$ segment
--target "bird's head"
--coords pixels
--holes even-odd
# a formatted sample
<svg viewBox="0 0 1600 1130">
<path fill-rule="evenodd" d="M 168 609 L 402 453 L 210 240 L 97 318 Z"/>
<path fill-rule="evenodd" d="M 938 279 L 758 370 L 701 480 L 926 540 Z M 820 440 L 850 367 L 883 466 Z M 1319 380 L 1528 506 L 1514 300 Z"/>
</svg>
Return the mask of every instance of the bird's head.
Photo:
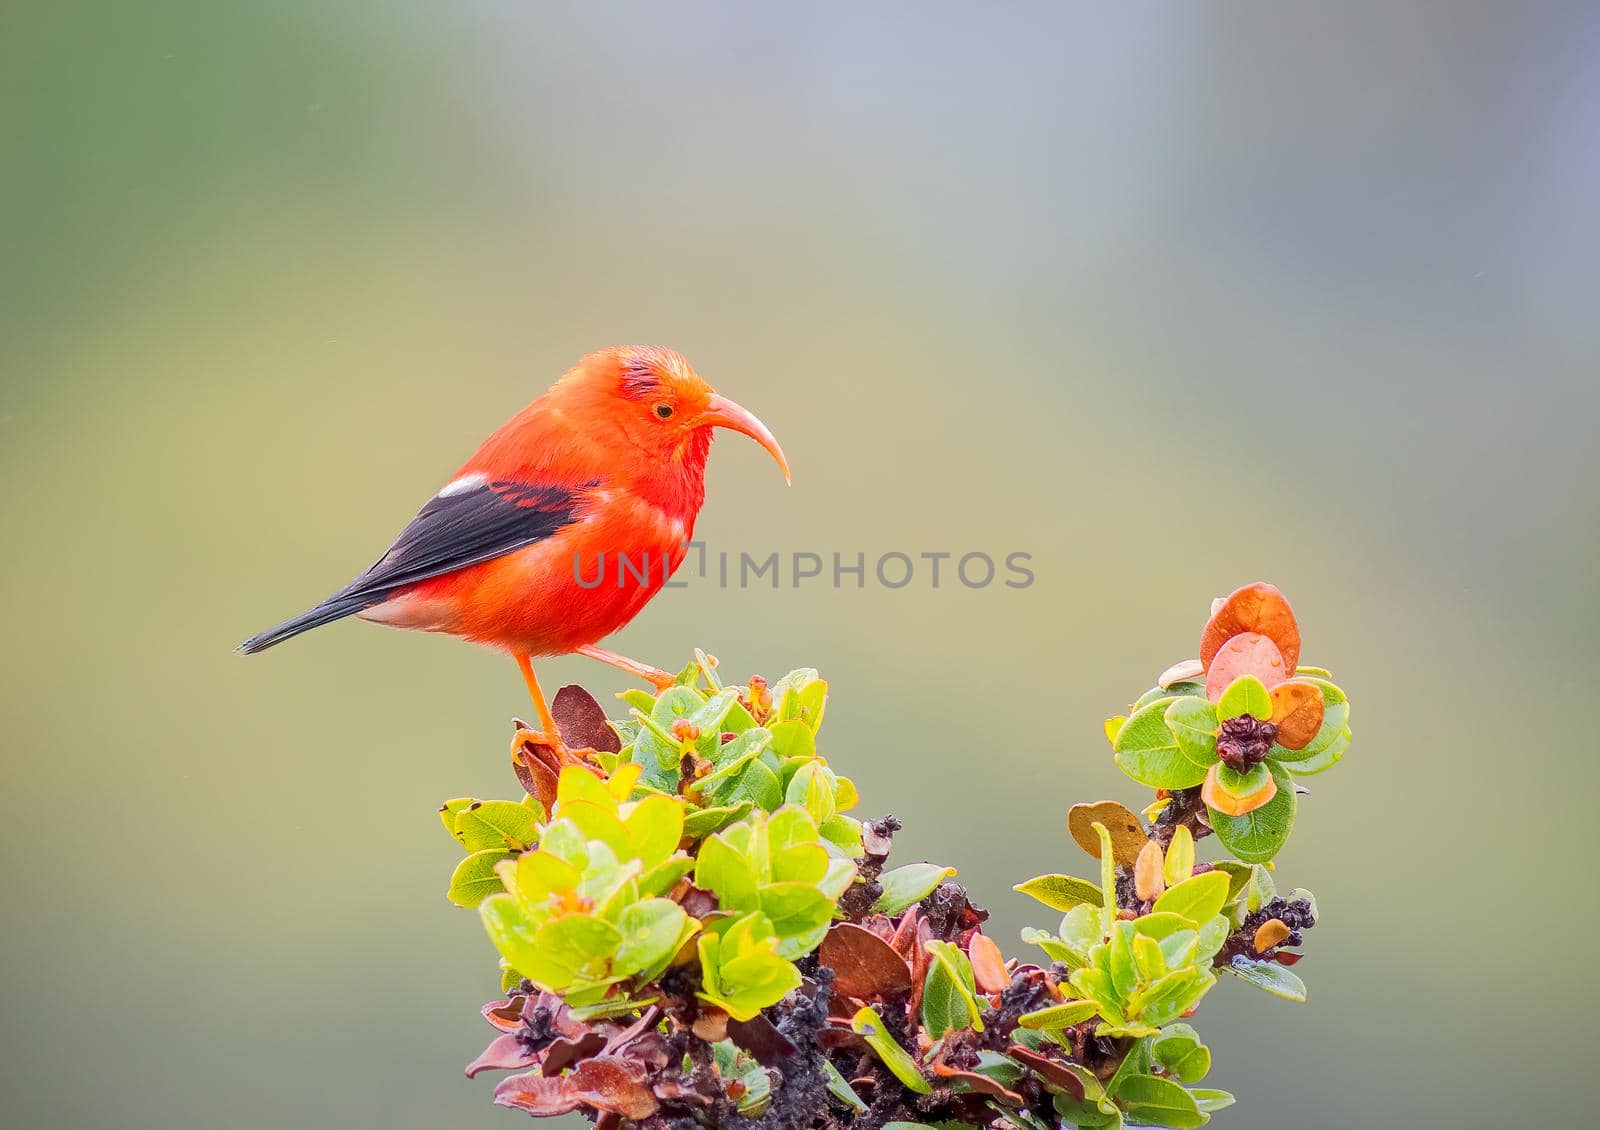
<svg viewBox="0 0 1600 1130">
<path fill-rule="evenodd" d="M 758 442 L 781 468 L 787 482 L 791 479 L 787 461 L 775 437 L 755 415 L 731 400 L 716 393 L 681 353 L 663 347 L 625 346 L 598 351 L 584 358 L 561 382 L 595 404 L 628 443 L 662 464 L 703 468 L 714 429 L 721 426 L 741 433 Z"/>
</svg>

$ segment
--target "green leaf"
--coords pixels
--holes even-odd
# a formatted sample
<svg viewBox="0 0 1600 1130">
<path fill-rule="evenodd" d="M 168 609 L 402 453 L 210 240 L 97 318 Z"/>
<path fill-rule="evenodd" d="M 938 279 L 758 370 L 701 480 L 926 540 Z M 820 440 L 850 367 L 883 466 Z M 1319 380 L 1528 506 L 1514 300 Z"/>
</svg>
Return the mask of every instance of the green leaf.
<svg viewBox="0 0 1600 1130">
<path fill-rule="evenodd" d="M 1352 740 L 1351 730 L 1347 727 L 1336 735 L 1329 744 L 1319 749 L 1313 757 L 1293 763 L 1293 771 L 1298 776 L 1310 776 L 1326 771 L 1343 758 Z"/>
<path fill-rule="evenodd" d="M 770 749 L 782 760 L 798 759 L 813 759 L 816 755 L 816 744 L 814 731 L 803 722 L 797 719 L 771 723 L 772 742 Z"/>
<path fill-rule="evenodd" d="M 1217 704 L 1216 712 L 1220 722 L 1248 714 L 1258 719 L 1269 719 L 1273 711 L 1270 694 L 1264 684 L 1255 675 L 1242 675 L 1235 679 L 1223 692 Z"/>
<path fill-rule="evenodd" d="M 976 994 L 975 977 L 968 957 L 951 943 L 930 940 L 925 946 L 932 957 L 924 983 L 922 1006 L 923 1021 L 931 1038 L 936 1040 L 953 1030 L 970 1029 L 977 1032 L 983 1031 Z"/>
<path fill-rule="evenodd" d="M 622 911 L 617 926 L 622 936 L 612 968 L 612 974 L 627 976 L 643 973 L 653 973 L 662 968 L 675 956 L 680 946 L 680 938 L 688 918 L 682 907 L 669 899 L 651 898 L 632 904 Z"/>
<path fill-rule="evenodd" d="M 823 1058 L 822 1064 L 826 1087 L 832 1097 L 857 1113 L 865 1113 L 868 1109 L 867 1105 L 861 1100 L 849 1083 L 829 1059 Z"/>
<path fill-rule="evenodd" d="M 903 1085 L 919 1094 L 932 1093 L 932 1086 L 922 1075 L 915 1061 L 889 1034 L 880 1016 L 870 1007 L 864 1007 L 852 1017 L 852 1030 L 863 1037 L 869 1046 Z"/>
<path fill-rule="evenodd" d="M 1102 907 L 1103 897 L 1100 888 L 1086 880 L 1072 876 L 1054 874 L 1040 876 L 1015 886 L 1014 890 L 1027 895 L 1055 910 L 1066 911 L 1078 905 Z"/>
<path fill-rule="evenodd" d="M 1165 883 L 1169 888 L 1191 877 L 1193 872 L 1196 854 L 1194 840 L 1188 826 L 1180 824 L 1175 830 L 1165 854 L 1163 873 Z"/>
<path fill-rule="evenodd" d="M 1303 1002 L 1307 999 L 1307 990 L 1303 980 L 1277 962 L 1253 961 L 1241 955 L 1235 957 L 1230 965 L 1226 966 L 1227 971 L 1258 988 L 1290 1001 Z"/>
<path fill-rule="evenodd" d="M 1217 760 L 1216 747 L 1220 726 L 1216 704 L 1210 703 L 1202 694 L 1186 696 L 1170 701 L 1165 710 L 1163 720 L 1176 739 L 1183 754 L 1194 764 L 1206 769 Z"/>
<path fill-rule="evenodd" d="M 1113 1098 L 1125 1107 L 1129 1118 L 1139 1122 L 1183 1130 L 1204 1125 L 1209 1117 L 1200 1111 L 1194 1098 L 1180 1084 L 1152 1075 L 1134 1074 L 1117 1079 L 1110 1091 Z"/>
<path fill-rule="evenodd" d="M 1203 1113 L 1211 1114 L 1231 1106 L 1237 1101 L 1230 1092 L 1216 1089 L 1200 1088 L 1191 1088 L 1190 1093 L 1195 1100 L 1198 1107 Z"/>
<path fill-rule="evenodd" d="M 515 858 L 513 854 L 503 849 L 477 851 L 461 860 L 452 874 L 447 896 L 452 903 L 464 907 L 476 907 L 489 895 L 503 892 L 505 888 L 494 868 L 502 861 Z"/>
<path fill-rule="evenodd" d="M 1137 781 L 1155 788 L 1178 789 L 1200 784 L 1204 779 L 1208 766 L 1199 764 L 1180 748 L 1179 741 L 1165 721 L 1166 702 L 1157 700 L 1132 713 L 1118 732 L 1112 746 L 1117 764 L 1128 775 Z"/>
<path fill-rule="evenodd" d="M 633 804 L 631 811 L 621 820 L 626 833 L 626 843 L 632 858 L 638 859 L 646 869 L 653 867 L 664 861 L 676 851 L 682 838 L 685 820 L 683 803 L 676 799 L 663 796 L 649 796 Z"/>
<path fill-rule="evenodd" d="M 1151 1051 L 1154 1062 L 1184 1083 L 1198 1082 L 1208 1074 L 1211 1066 L 1211 1052 L 1200 1040 L 1194 1028 L 1186 1024 L 1171 1024 L 1152 1040 Z"/>
<path fill-rule="evenodd" d="M 1155 902 L 1152 909 L 1156 912 L 1177 914 L 1198 926 L 1220 913 L 1229 892 L 1229 878 L 1225 873 L 1213 870 L 1194 876 L 1167 889 Z"/>
<path fill-rule="evenodd" d="M 1123 1127 L 1123 1119 L 1120 1110 L 1104 1111 L 1095 1103 L 1077 1099 L 1063 1092 L 1053 1092 L 1051 1096 L 1053 1107 L 1064 1123 L 1080 1130 L 1103 1130 Z"/>
<path fill-rule="evenodd" d="M 1166 976 L 1168 972 L 1168 963 L 1161 945 L 1154 938 L 1135 933 L 1131 940 L 1131 947 L 1135 965 L 1142 981 L 1154 981 Z"/>
<path fill-rule="evenodd" d="M 1026 1029 L 1055 1030 L 1067 1028 L 1095 1016 L 1098 1012 L 1098 1006 L 1093 1000 L 1074 1000 L 1058 1005 L 1023 1014 L 1018 1019 L 1018 1023 Z"/>
<path fill-rule="evenodd" d="M 720 830 L 748 815 L 754 806 L 747 801 L 741 803 L 716 807 L 696 809 L 686 815 L 684 825 L 684 835 L 689 838 L 700 838 Z"/>
<path fill-rule="evenodd" d="M 1070 969 L 1081 968 L 1087 960 L 1083 954 L 1070 948 L 1059 939 L 1044 930 L 1024 927 L 1019 936 L 1025 944 L 1039 946 L 1053 959 L 1067 964 Z"/>
<path fill-rule="evenodd" d="M 1266 763 L 1277 785 L 1277 792 L 1265 805 L 1242 816 L 1232 817 L 1211 810 L 1210 817 L 1213 829 L 1222 845 L 1240 861 L 1255 863 L 1264 863 L 1271 860 L 1286 842 L 1294 822 L 1297 806 L 1292 778 L 1285 769 L 1270 761 Z"/>
<path fill-rule="evenodd" d="M 926 862 L 919 862 L 893 869 L 879 876 L 882 892 L 871 908 L 871 913 L 890 915 L 898 914 L 927 896 L 946 878 L 957 874 L 956 868 L 942 867 Z"/>
<path fill-rule="evenodd" d="M 455 831 L 457 839 L 470 851 L 479 851 L 491 848 L 519 851 L 524 850 L 537 839 L 537 818 L 535 813 L 519 803 L 506 801 L 485 801 L 472 804 L 457 813 Z"/>
<path fill-rule="evenodd" d="M 438 809 L 445 831 L 460 843 L 460 837 L 456 831 L 456 819 L 459 812 L 471 805 L 477 803 L 476 798 L 468 797 L 449 799 Z"/>
<path fill-rule="evenodd" d="M 720 935 L 709 930 L 699 941 L 703 986 L 700 997 L 727 1012 L 734 1020 L 749 1021 L 763 1009 L 777 1003 L 801 984 L 801 975 L 795 964 L 776 955 L 777 939 L 772 936 L 770 923 L 759 913 L 751 913 L 729 923 L 718 923 L 722 928 Z"/>
<path fill-rule="evenodd" d="M 729 837 L 741 825 L 703 840 L 695 869 L 694 885 L 714 892 L 722 909 L 733 911 L 752 911 L 759 908 L 759 877 L 751 860 L 733 845 Z"/>
<path fill-rule="evenodd" d="M 1218 786 L 1233 796 L 1243 798 L 1252 796 L 1266 788 L 1272 777 L 1267 763 L 1263 761 L 1253 766 L 1244 773 L 1240 773 L 1225 764 L 1218 767 Z"/>
<path fill-rule="evenodd" d="M 679 880 L 690 873 L 695 865 L 695 860 L 686 855 L 681 854 L 670 858 L 641 874 L 638 878 L 639 893 L 647 897 L 667 894 Z"/>
<path fill-rule="evenodd" d="M 837 813 L 819 826 L 819 834 L 851 858 L 858 858 L 864 854 L 860 821 L 845 815 Z"/>
<path fill-rule="evenodd" d="M 819 945 L 832 919 L 834 903 L 816 887 L 808 883 L 785 882 L 768 884 L 759 889 L 760 910 L 771 920 L 773 930 L 780 942 L 777 952 L 780 956 L 791 960 L 802 956 Z"/>
<path fill-rule="evenodd" d="M 1253 865 L 1239 862 L 1231 859 L 1218 861 L 1212 865 L 1213 869 L 1227 873 L 1230 879 L 1229 892 L 1227 901 L 1231 903 L 1238 898 L 1249 882 L 1254 869 Z"/>
<path fill-rule="evenodd" d="M 836 810 L 835 790 L 826 767 L 816 760 L 811 760 L 802 765 L 790 780 L 785 793 L 786 803 L 803 806 L 816 824 L 820 825 L 832 818 Z"/>
</svg>

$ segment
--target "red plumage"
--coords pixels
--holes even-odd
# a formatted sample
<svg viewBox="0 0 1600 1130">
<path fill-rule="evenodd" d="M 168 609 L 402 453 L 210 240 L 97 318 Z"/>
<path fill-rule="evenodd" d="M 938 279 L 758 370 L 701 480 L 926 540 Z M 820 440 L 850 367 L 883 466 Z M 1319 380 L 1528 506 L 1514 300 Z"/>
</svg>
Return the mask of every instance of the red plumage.
<svg viewBox="0 0 1600 1130">
<path fill-rule="evenodd" d="M 526 658 L 581 651 L 658 682 L 665 674 L 593 647 L 633 618 L 683 561 L 704 496 L 704 474 L 714 427 L 728 427 L 753 437 L 789 473 L 780 447 L 757 418 L 714 392 L 678 352 L 654 347 L 615 347 L 586 356 L 555 385 L 486 439 L 373 566 L 322 604 L 244 643 L 240 650 L 256 652 L 324 623 L 352 615 L 392 626 L 452 634 L 507 651 L 519 660 L 551 741 L 554 731 Z"/>
</svg>

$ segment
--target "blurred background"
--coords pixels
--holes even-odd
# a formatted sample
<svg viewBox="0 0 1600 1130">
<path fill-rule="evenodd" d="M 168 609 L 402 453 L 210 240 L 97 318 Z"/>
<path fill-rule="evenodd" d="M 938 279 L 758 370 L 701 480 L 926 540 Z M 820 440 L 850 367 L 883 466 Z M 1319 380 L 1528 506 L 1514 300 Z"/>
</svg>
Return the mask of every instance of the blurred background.
<svg viewBox="0 0 1600 1130">
<path fill-rule="evenodd" d="M 347 622 L 248 661 L 233 644 L 332 591 L 370 561 L 485 434 L 589 349 L 621 341 L 671 344 L 774 427 L 796 468 L 791 491 L 751 442 L 719 443 L 699 532 L 715 550 L 1033 554 L 1031 588 L 764 586 L 667 591 L 614 645 L 667 666 L 706 646 L 736 675 L 814 664 L 833 682 L 825 753 L 861 784 L 864 816 L 892 810 L 907 823 L 896 855 L 956 864 L 1002 940 L 1054 919 L 1009 888 L 1041 870 L 1089 870 L 1063 829 L 1071 801 L 1145 796 L 1113 768 L 1099 725 L 1195 645 L 1210 597 L 1260 577 L 1284 587 L 1302 619 L 1308 662 L 1330 666 L 1353 697 L 1356 741 L 1342 766 L 1313 780 L 1279 875 L 1320 895 L 1300 1007 L 1224 982 L 1201 1014 L 1234 1127 L 1489 1126 L 1576 1121 L 1589 1109 L 1580 1040 L 1596 1002 L 1584 942 L 1600 924 L 1580 871 L 1600 768 L 1586 700 L 1599 616 L 1596 261 L 1600 258 L 1600 15 L 1584 3 L 1188 4 L 206 3 L 9 5 L 0 20 L 0 473 L 4 846 L 0 1106 L 11 1126 L 458 1127 L 520 1124 L 459 1070 L 491 1036 L 477 1009 L 496 994 L 495 959 L 476 919 L 442 894 L 458 853 L 433 814 L 449 795 L 511 795 L 506 722 L 527 700 L 509 661 L 455 642 Z M 614 693 L 622 677 L 585 659 L 557 659 L 544 678 Z"/>
</svg>

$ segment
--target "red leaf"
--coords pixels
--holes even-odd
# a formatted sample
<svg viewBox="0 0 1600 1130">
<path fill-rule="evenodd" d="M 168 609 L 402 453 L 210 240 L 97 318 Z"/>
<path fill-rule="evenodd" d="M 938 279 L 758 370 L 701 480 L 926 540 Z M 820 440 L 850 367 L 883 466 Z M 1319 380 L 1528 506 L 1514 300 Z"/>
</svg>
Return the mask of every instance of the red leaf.
<svg viewBox="0 0 1600 1130">
<path fill-rule="evenodd" d="M 1275 586 L 1261 581 L 1242 587 L 1231 594 L 1215 609 L 1202 634 L 1199 655 L 1202 664 L 1209 671 L 1216 654 L 1228 640 L 1242 633 L 1259 633 L 1271 639 L 1281 653 L 1288 674 L 1292 674 L 1298 661 L 1301 641 L 1297 624 L 1289 603 Z"/>
<path fill-rule="evenodd" d="M 538 1054 L 526 1052 L 521 1041 L 515 1035 L 503 1035 L 494 1039 L 480 1056 L 467 1065 L 465 1073 L 470 1079 L 483 1070 L 513 1070 L 527 1067 L 537 1062 Z"/>
<path fill-rule="evenodd" d="M 1285 681 L 1288 676 L 1285 659 L 1276 644 L 1264 635 L 1246 632 L 1230 638 L 1215 655 L 1209 668 L 1206 684 L 1206 698 L 1213 703 L 1219 701 L 1222 694 L 1233 681 L 1242 676 L 1253 675 L 1269 690 Z"/>
<path fill-rule="evenodd" d="M 482 1007 L 482 1015 L 493 1026 L 503 1032 L 513 1031 L 520 1026 L 526 997 L 519 996 L 506 1000 L 489 1002 Z"/>
<path fill-rule="evenodd" d="M 594 1055 L 601 1051 L 606 1045 L 606 1039 L 600 1032 L 587 1031 L 576 1037 L 563 1037 L 555 1039 L 549 1046 L 541 1066 L 542 1072 L 547 1075 L 556 1075 L 571 1064 Z"/>
<path fill-rule="evenodd" d="M 581 1101 L 567 1078 L 550 1078 L 534 1073 L 510 1076 L 497 1085 L 494 1097 L 495 1104 L 523 1110 L 538 1117 L 547 1117 L 569 1113 L 577 1109 Z"/>
<path fill-rule="evenodd" d="M 640 1065 L 617 1056 L 600 1056 L 583 1061 L 567 1078 L 582 1101 L 601 1110 L 615 1113 L 630 1119 L 643 1119 L 656 1112 L 660 1107 L 653 1093 L 644 1083 L 644 1070 Z"/>
<path fill-rule="evenodd" d="M 912 985 L 911 970 L 906 961 L 890 944 L 864 928 L 848 923 L 838 923 L 831 928 L 818 949 L 821 962 L 835 972 L 835 991 L 862 1000 L 875 1001 L 910 992 Z"/>
</svg>

